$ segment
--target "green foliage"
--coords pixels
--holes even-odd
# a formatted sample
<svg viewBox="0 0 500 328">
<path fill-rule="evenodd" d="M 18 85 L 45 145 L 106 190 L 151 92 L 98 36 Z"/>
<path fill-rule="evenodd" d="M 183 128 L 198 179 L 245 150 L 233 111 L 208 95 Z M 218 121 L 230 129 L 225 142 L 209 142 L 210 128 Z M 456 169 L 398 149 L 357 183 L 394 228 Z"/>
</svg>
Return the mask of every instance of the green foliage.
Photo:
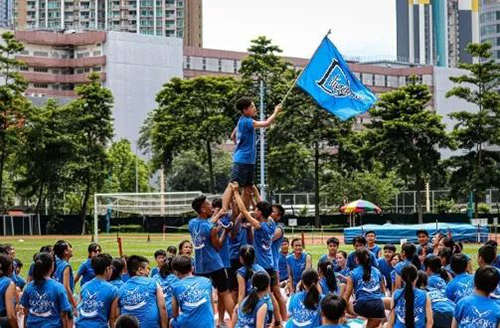
<svg viewBox="0 0 500 328">
<path fill-rule="evenodd" d="M 444 199 L 442 200 L 438 200 L 434 202 L 434 212 L 436 212 L 440 214 L 446 214 L 454 212 L 456 209 L 455 203 L 453 199 L 449 199 L 449 200 Z"/>
<path fill-rule="evenodd" d="M 480 203 L 478 207 L 478 213 L 487 214 L 491 213 L 490 212 L 490 207 L 489 205 L 484 203 Z"/>
</svg>

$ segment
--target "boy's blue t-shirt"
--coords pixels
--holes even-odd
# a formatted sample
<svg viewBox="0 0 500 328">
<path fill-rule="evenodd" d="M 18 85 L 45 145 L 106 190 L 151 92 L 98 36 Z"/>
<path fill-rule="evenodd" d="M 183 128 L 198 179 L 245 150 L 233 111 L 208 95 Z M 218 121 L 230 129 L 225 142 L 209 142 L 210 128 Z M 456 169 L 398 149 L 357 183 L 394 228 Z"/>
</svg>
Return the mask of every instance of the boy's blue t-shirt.
<svg viewBox="0 0 500 328">
<path fill-rule="evenodd" d="M 350 276 L 352 280 L 355 293 L 357 300 L 375 300 L 382 299 L 383 295 L 382 293 L 381 286 L 383 282 L 383 277 L 379 270 L 371 265 L 371 272 L 369 281 L 363 281 L 363 267 L 359 266 L 351 272 Z"/>
<path fill-rule="evenodd" d="M 347 261 L 347 268 L 352 271 L 353 270 L 357 267 L 358 267 L 358 265 L 356 261 L 356 251 L 352 251 L 348 256 Z M 378 262 L 376 258 L 373 254 L 374 253 L 369 252 L 371 263 L 371 265 L 379 269 Z"/>
<path fill-rule="evenodd" d="M 446 297 L 455 303 L 459 303 L 457 302 L 464 297 L 474 294 L 474 276 L 466 273 L 462 273 L 454 277 L 448 284 L 445 290 Z"/>
<path fill-rule="evenodd" d="M 394 270 L 394 268 L 390 263 L 389 264 L 385 258 L 380 258 L 376 261 L 378 262 L 379 268 L 385 279 L 387 288 L 390 290 L 392 289 L 392 281 L 391 274 Z"/>
<path fill-rule="evenodd" d="M 214 226 L 213 224 L 205 219 L 196 218 L 189 220 L 189 231 L 191 235 L 195 251 L 195 270 L 197 274 L 204 274 L 214 272 L 224 268 L 224 266 L 218 251 L 212 245 L 210 233 Z"/>
<path fill-rule="evenodd" d="M 164 295 L 168 316 L 170 318 L 172 318 L 172 286 L 175 282 L 179 281 L 178 277 L 174 274 L 170 274 L 164 278 L 160 275 L 158 274 L 153 277 L 154 280 L 156 280 L 162 289 Z"/>
<path fill-rule="evenodd" d="M 125 282 L 129 280 L 130 279 L 130 275 L 127 273 L 123 274 L 122 274 L 121 278 L 123 282 Z"/>
<path fill-rule="evenodd" d="M 9 277 L 5 276 L 4 276 L 0 278 L 0 312 L 6 310 L 5 297 L 6 292 L 12 281 Z"/>
<path fill-rule="evenodd" d="M 53 275 L 55 281 L 59 282 L 59 283 L 64 285 L 64 272 L 68 267 L 69 269 L 69 283 L 71 291 L 74 292 L 74 282 L 73 271 L 71 265 L 66 261 L 56 258 L 56 269 Z"/>
<path fill-rule="evenodd" d="M 80 282 L 80 286 L 82 286 L 87 282 L 91 280 L 95 277 L 95 274 L 93 269 L 91 265 L 91 260 L 90 258 L 81 264 L 79 268 L 77 273 L 81 276 Z"/>
<path fill-rule="evenodd" d="M 124 283 L 124 280 L 123 282 L 122 277 L 121 277 L 116 278 L 118 279 L 107 281 L 114 286 L 119 290 Z"/>
<path fill-rule="evenodd" d="M 245 298 L 242 303 L 238 308 L 238 320 L 236 324 L 235 328 L 256 328 L 257 320 L 257 315 L 258 311 L 263 305 L 267 305 L 267 313 L 264 322 L 267 323 L 269 318 L 268 319 L 268 314 L 272 308 L 271 300 L 268 294 L 258 301 L 253 311 L 249 313 L 245 313 L 242 311 L 243 305 L 246 301 Z"/>
<path fill-rule="evenodd" d="M 229 239 L 229 232 L 224 239 L 222 246 L 222 247 L 219 251 L 219 255 L 225 268 L 231 268 L 230 258 Z M 231 215 L 225 215 L 224 217 L 220 219 L 220 221 L 224 226 L 228 226 L 230 224 L 231 220 Z M 221 230 L 218 234 L 219 238 L 223 233 L 223 230 Z"/>
<path fill-rule="evenodd" d="M 250 117 L 245 116 L 241 116 L 237 123 L 236 130 L 236 146 L 234 151 L 233 160 L 234 163 L 249 164 L 255 164 L 256 159 L 255 150 L 255 129 L 253 125 L 254 120 Z"/>
<path fill-rule="evenodd" d="M 433 288 L 426 288 L 427 292 L 431 302 L 433 313 L 444 313 L 453 315 L 455 308 L 456 304 L 450 300 L 445 296 L 444 291 L 439 289 Z"/>
<path fill-rule="evenodd" d="M 157 302 L 157 289 L 158 285 L 156 281 L 148 277 L 134 276 L 129 279 L 119 290 L 119 300 L 118 305 L 122 314 L 135 316 L 139 321 L 141 327 L 160 327 L 160 321 L 159 310 Z"/>
<path fill-rule="evenodd" d="M 271 247 L 274 263 L 274 269 L 277 273 L 280 270 L 279 265 L 280 251 L 284 236 L 284 230 L 282 226 L 278 224 L 276 224 L 276 228 L 275 232 L 276 234 L 276 230 L 280 229 L 281 231 L 281 237 L 273 241 L 272 242 Z"/>
<path fill-rule="evenodd" d="M 261 222 L 261 227 L 254 230 L 254 245 L 256 256 L 256 263 L 263 267 L 265 269 L 274 269 L 274 261 L 271 248 L 272 240 L 275 232 L 276 226 L 273 220 L 269 220 L 266 222 Z"/>
<path fill-rule="evenodd" d="M 247 237 L 247 229 L 240 225 L 240 226 L 237 233 L 236 233 L 234 238 L 230 238 L 231 234 L 229 236 L 229 246 L 230 260 L 239 260 L 239 251 L 241 246 L 248 244 Z"/>
<path fill-rule="evenodd" d="M 379 252 L 382 250 L 381 247 L 376 244 L 375 244 L 373 248 L 370 248 L 368 245 L 367 248 L 375 257 L 376 258 L 378 259 L 379 257 Z"/>
<path fill-rule="evenodd" d="M 27 322 L 27 327 L 54 328 L 58 328 L 62 327 L 61 312 L 72 313 L 72 307 L 68 299 L 66 291 L 63 285 L 51 279 L 47 279 L 38 286 L 34 284 L 34 281 L 29 283 L 24 290 L 20 301 L 21 305 L 29 311 Z"/>
<path fill-rule="evenodd" d="M 431 274 L 428 279 L 428 283 L 427 286 L 429 288 L 436 288 L 444 291 L 445 290 L 447 285 L 444 279 L 438 274 Z"/>
<path fill-rule="evenodd" d="M 253 274 L 251 278 L 245 281 L 246 289 L 245 296 L 249 294 L 251 292 L 252 288 L 252 281 Z M 248 270 L 246 266 L 243 266 L 237 270 L 236 274 L 246 279 L 246 275 Z M 257 264 L 253 264 L 252 269 L 253 273 L 254 273 L 260 271 L 265 271 L 261 266 Z"/>
<path fill-rule="evenodd" d="M 172 285 L 172 293 L 175 298 L 180 310 L 180 313 L 178 317 L 174 319 L 173 324 L 174 327 L 214 327 L 214 316 L 212 304 L 212 282 L 207 278 L 199 276 L 190 276 L 179 280 Z"/>
<path fill-rule="evenodd" d="M 154 267 L 152 270 L 151 268 L 150 277 L 152 278 L 158 274 L 159 274 L 159 267 L 158 266 Z"/>
<path fill-rule="evenodd" d="M 75 321 L 76 328 L 84 328 L 88 327 L 95 328 L 107 328 L 109 320 L 111 307 L 112 302 L 118 297 L 118 289 L 108 282 L 99 278 L 95 278 L 83 285 L 81 292 L 81 300 L 77 308 L 79 314 Z"/>
<path fill-rule="evenodd" d="M 296 258 L 294 253 L 293 253 L 289 255 L 288 255 L 286 260 L 292 274 L 293 282 L 293 286 L 296 287 L 300 281 L 303 273 L 306 267 L 306 261 L 307 255 L 306 253 L 302 253 L 299 258 Z"/>
<path fill-rule="evenodd" d="M 456 319 L 459 328 L 497 328 L 500 321 L 500 307 L 494 299 L 474 294 L 463 298 L 457 303 L 454 314 L 454 318 Z"/>
<path fill-rule="evenodd" d="M 426 305 L 427 295 L 424 290 L 418 289 L 413 288 L 414 296 L 414 304 L 413 308 L 414 316 L 414 328 L 426 328 Z M 395 319 L 396 317 L 394 328 L 405 328 L 406 302 L 404 295 L 404 287 L 395 291 L 393 299 L 395 300 Z"/>
<path fill-rule="evenodd" d="M 288 279 L 288 268 L 286 258 L 289 254 L 285 255 L 280 252 L 279 255 L 278 260 L 279 276 L 279 280 L 282 281 Z"/>
<path fill-rule="evenodd" d="M 319 302 L 315 310 L 306 308 L 304 304 L 304 300 L 306 296 L 307 291 L 302 291 L 292 295 L 288 307 L 289 319 L 285 327 L 288 328 L 296 327 L 307 328 L 318 327 L 321 323 L 321 307 Z M 323 299 L 324 295 L 320 295 L 320 302 Z"/>
</svg>

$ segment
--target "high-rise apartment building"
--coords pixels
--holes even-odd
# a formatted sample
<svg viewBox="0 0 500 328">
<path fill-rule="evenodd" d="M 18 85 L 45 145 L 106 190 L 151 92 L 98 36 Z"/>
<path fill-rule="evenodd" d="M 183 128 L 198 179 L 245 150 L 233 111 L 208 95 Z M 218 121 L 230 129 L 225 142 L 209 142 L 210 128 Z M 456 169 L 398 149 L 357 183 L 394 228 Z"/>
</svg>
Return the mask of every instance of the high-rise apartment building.
<svg viewBox="0 0 500 328">
<path fill-rule="evenodd" d="M 122 31 L 134 33 L 170 37 L 182 37 L 186 46 L 202 47 L 202 0 L 68 0 L 0 0 L 0 1 L 14 1 L 14 15 L 13 23 L 15 28 L 21 30 L 74 30 L 78 31 L 87 30 Z"/>
<path fill-rule="evenodd" d="M 500 0 L 481 0 L 480 16 L 481 34 L 481 42 L 490 42 L 493 46 L 493 55 L 496 60 L 500 62 Z"/>
<path fill-rule="evenodd" d="M 457 67 L 460 62 L 472 62 L 471 56 L 465 51 L 465 47 L 471 42 L 479 42 L 479 0 L 396 0 L 397 42 L 397 53 L 399 61 L 421 64 L 432 64 L 445 67 Z"/>
</svg>

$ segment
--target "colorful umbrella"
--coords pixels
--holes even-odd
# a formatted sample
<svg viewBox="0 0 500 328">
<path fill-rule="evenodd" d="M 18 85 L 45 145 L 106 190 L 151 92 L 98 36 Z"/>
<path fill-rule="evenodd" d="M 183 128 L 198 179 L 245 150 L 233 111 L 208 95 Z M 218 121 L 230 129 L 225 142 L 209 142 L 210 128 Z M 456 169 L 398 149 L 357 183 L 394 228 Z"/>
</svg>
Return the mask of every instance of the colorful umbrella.
<svg viewBox="0 0 500 328">
<path fill-rule="evenodd" d="M 369 201 L 363 200 L 359 200 L 355 201 L 348 204 L 344 206 L 339 209 L 343 212 L 347 214 L 356 213 L 364 213 L 371 212 L 380 213 L 381 209 L 377 206 Z"/>
</svg>

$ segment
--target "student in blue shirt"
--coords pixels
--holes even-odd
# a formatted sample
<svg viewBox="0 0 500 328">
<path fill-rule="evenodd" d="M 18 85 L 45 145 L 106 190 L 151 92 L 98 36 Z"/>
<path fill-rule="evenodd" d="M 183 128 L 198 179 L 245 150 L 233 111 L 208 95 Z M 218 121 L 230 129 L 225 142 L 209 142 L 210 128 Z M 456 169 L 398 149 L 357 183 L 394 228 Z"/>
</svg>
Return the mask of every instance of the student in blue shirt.
<svg viewBox="0 0 500 328">
<path fill-rule="evenodd" d="M 427 274 L 423 271 L 419 271 L 417 280 L 416 287 L 425 291 L 426 291 L 431 303 L 433 319 L 433 328 L 447 328 L 451 327 L 455 308 L 455 303 L 450 300 L 444 295 L 444 291 L 436 288 L 428 287 L 428 278 Z"/>
<path fill-rule="evenodd" d="M 365 237 L 367 242 L 367 249 L 374 254 L 374 255 L 378 260 L 382 255 L 382 251 L 381 247 L 376 244 L 376 235 L 375 231 L 372 230 L 365 233 Z"/>
<path fill-rule="evenodd" d="M 498 243 L 494 240 L 489 240 L 485 242 L 484 245 L 488 245 L 492 246 L 495 250 L 496 253 L 498 250 Z M 498 254 L 493 262 L 493 266 L 500 269 L 500 253 L 499 256 Z"/>
<path fill-rule="evenodd" d="M 247 223 L 243 223 L 243 215 L 239 214 L 235 220 L 233 229 L 229 232 L 229 248 L 231 268 L 227 270 L 228 278 L 228 286 L 232 294 L 233 299 L 237 299 L 238 293 L 238 284 L 236 274 L 237 270 L 241 267 L 241 264 L 239 256 L 240 247 L 247 244 L 252 244 L 247 241 L 247 236 L 251 234 L 251 226 Z"/>
<path fill-rule="evenodd" d="M 73 256 L 73 252 L 71 244 L 63 240 L 58 240 L 53 248 L 55 257 L 55 270 L 53 276 L 55 281 L 61 283 L 64 287 L 66 291 L 68 299 L 73 308 L 74 313 L 76 314 L 76 310 L 77 304 L 75 299 L 73 295 L 74 289 L 74 280 L 72 268 L 69 262 L 70 258 Z"/>
<path fill-rule="evenodd" d="M 488 266 L 486 265 L 493 266 L 493 262 L 495 261 L 496 256 L 496 252 L 493 246 L 489 245 L 484 245 L 478 249 L 478 263 L 479 267 Z M 500 285 L 498 285 L 496 289 L 490 294 L 490 297 L 496 299 L 500 306 Z"/>
<path fill-rule="evenodd" d="M 341 295 L 343 291 L 340 289 L 340 285 L 336 277 L 334 270 L 334 266 L 332 262 L 328 260 L 320 262 L 318 266 L 319 281 L 319 285 L 321 294 L 327 295 L 333 293 Z M 303 283 L 303 278 L 302 281 Z"/>
<path fill-rule="evenodd" d="M 417 270 L 421 268 L 420 262 L 416 254 L 416 248 L 414 244 L 410 242 L 407 242 L 402 245 L 401 249 L 401 253 L 402 261 L 397 264 L 394 268 L 394 273 L 395 279 L 393 287 L 392 285 L 393 293 L 397 289 L 403 287 L 403 282 L 401 277 L 401 273 L 403 268 L 412 264 L 417 268 Z"/>
<path fill-rule="evenodd" d="M 422 248 L 431 247 L 432 249 L 432 245 L 429 241 L 429 234 L 427 230 L 423 229 L 416 231 L 417 241 L 417 254 Z"/>
<path fill-rule="evenodd" d="M 121 257 L 123 261 L 124 267 L 123 266 L 122 277 L 122 281 L 125 282 L 129 280 L 130 278 L 130 276 L 128 272 L 127 263 L 129 257 L 126 255 L 122 255 L 122 257 Z"/>
<path fill-rule="evenodd" d="M 16 264 L 14 261 L 16 253 L 15 250 L 14 246 L 12 244 L 6 243 L 8 244 L 0 244 L 0 254 L 4 254 L 10 258 L 13 268 L 10 272 L 9 278 L 13 281 L 17 287 L 20 283 L 17 276 L 17 269 Z"/>
<path fill-rule="evenodd" d="M 33 272 L 33 280 L 26 287 L 23 292 L 20 302 L 24 309 L 24 327 L 65 328 L 73 328 L 72 313 L 73 309 L 71 304 L 69 303 L 67 293 L 64 286 L 50 278 L 54 268 L 53 256 L 45 252 L 37 255 L 35 259 L 35 266 Z"/>
<path fill-rule="evenodd" d="M 249 245 L 245 245 L 240 248 L 240 260 L 243 266 L 237 271 L 238 289 L 238 303 L 241 303 L 246 296 L 251 292 L 252 286 L 252 278 L 255 273 L 261 271 L 265 271 L 261 266 L 255 263 L 255 250 L 253 246 Z"/>
<path fill-rule="evenodd" d="M 288 307 L 289 319 L 286 325 L 286 328 L 293 328 L 300 327 L 304 328 L 311 327 L 318 327 L 321 323 L 321 309 L 320 304 L 321 300 L 324 296 L 318 288 L 319 278 L 318 273 L 312 269 L 308 269 L 303 272 L 301 280 L 301 285 L 304 290 L 294 294 L 290 299 Z"/>
<path fill-rule="evenodd" d="M 212 283 L 208 278 L 201 276 L 193 276 L 191 261 L 189 257 L 182 255 L 174 258 L 172 262 L 173 269 L 179 280 L 172 285 L 172 310 L 173 318 L 170 322 L 170 326 L 176 328 L 178 327 L 183 328 L 197 327 L 202 328 L 214 327 L 214 316 L 212 302 Z"/>
<path fill-rule="evenodd" d="M 113 327 L 117 317 L 118 299 L 118 289 L 107 281 L 110 277 L 112 273 L 112 269 L 111 265 L 112 259 L 111 255 L 107 254 L 99 254 L 91 258 L 91 265 L 95 275 L 92 280 L 84 284 L 81 291 L 81 300 L 78 306 L 78 316 L 75 321 L 76 328 L 102 328 Z"/>
<path fill-rule="evenodd" d="M 12 261 L 10 257 L 2 254 L 0 257 L 0 327 L 17 327 L 17 317 L 15 311 L 14 303 L 16 298 L 16 288 L 15 284 L 9 277 L 13 269 Z"/>
<path fill-rule="evenodd" d="M 17 280 L 16 285 L 18 287 L 22 290 L 26 284 L 26 281 L 22 278 L 21 273 L 22 267 L 23 269 L 23 264 L 20 259 L 16 258 L 14 258 L 13 262 L 13 266 L 15 266 L 15 271 Z"/>
<path fill-rule="evenodd" d="M 421 289 L 415 288 L 416 283 L 418 276 L 417 268 L 413 265 L 409 264 L 402 269 L 401 274 L 402 281 L 405 283 L 404 287 L 395 291 L 391 306 L 392 309 L 388 325 L 388 327 L 404 328 L 408 327 L 423 328 L 433 328 L 433 320 L 431 302 L 425 291 Z"/>
<path fill-rule="evenodd" d="M 497 287 L 500 281 L 500 275 L 497 269 L 490 266 L 485 266 L 477 269 L 474 278 L 475 294 L 463 298 L 458 302 L 455 310 L 452 328 L 497 328 L 500 323 L 500 305 L 493 299 L 488 297 Z"/>
<path fill-rule="evenodd" d="M 168 246 L 166 251 L 166 255 L 170 255 L 174 257 L 177 255 L 177 249 L 176 247 L 171 245 L 172 246 Z"/>
<path fill-rule="evenodd" d="M 35 253 L 33 256 L 33 262 L 32 262 L 28 271 L 27 280 L 26 278 L 26 283 L 28 283 L 33 280 L 33 274 L 34 266 L 35 262 L 34 262 L 37 255 L 42 252 L 53 253 L 53 245 L 47 245 L 41 247 L 38 253 Z"/>
<path fill-rule="evenodd" d="M 288 274 L 288 268 L 286 260 L 286 258 L 289 254 L 289 242 L 288 238 L 284 237 L 283 240 L 280 251 L 278 259 L 279 275 L 279 276 L 281 287 L 285 286 L 282 284 L 286 284 L 289 277 Z"/>
<path fill-rule="evenodd" d="M 387 290 L 391 291 L 392 289 L 392 281 L 391 274 L 394 270 L 394 266 L 393 268 L 391 261 L 393 256 L 396 252 L 396 247 L 391 244 L 387 244 L 383 246 L 383 250 L 384 256 L 378 259 L 378 262 L 379 268 L 385 279 L 386 287 Z"/>
<path fill-rule="evenodd" d="M 451 269 L 457 274 L 448 284 L 445 290 L 445 296 L 452 301 L 457 304 L 459 300 L 465 297 L 473 294 L 474 290 L 474 276 L 466 273 L 467 263 L 467 259 L 464 254 L 458 253 L 451 256 Z"/>
<path fill-rule="evenodd" d="M 224 309 L 230 316 L 233 312 L 234 302 L 228 287 L 228 277 L 221 258 L 219 252 L 223 245 L 224 240 L 226 237 L 227 230 L 224 230 L 222 235 L 219 238 L 217 227 L 214 225 L 224 213 L 220 211 L 209 220 L 213 213 L 212 204 L 207 200 L 206 196 L 202 195 L 194 199 L 192 203 L 192 207 L 199 216 L 189 221 L 189 231 L 194 244 L 195 254 L 195 268 L 196 274 L 211 279 L 218 293 L 218 299 L 223 301 Z"/>
<path fill-rule="evenodd" d="M 451 249 L 449 248 L 444 248 L 439 251 L 438 256 L 439 257 L 444 268 L 448 274 L 450 278 L 456 277 L 456 273 L 451 269 L 451 258 L 453 254 Z"/>
<path fill-rule="evenodd" d="M 119 290 L 118 303 L 120 314 L 132 315 L 135 316 L 143 327 L 159 328 L 167 328 L 167 316 L 164 296 L 162 289 L 155 280 L 149 278 L 149 262 L 144 256 L 132 255 L 127 259 L 127 266 L 130 277 Z"/>
<path fill-rule="evenodd" d="M 109 283 L 115 286 L 119 290 L 124 283 L 123 279 L 122 278 L 122 273 L 125 266 L 123 258 L 119 257 L 117 257 L 112 260 L 111 265 L 112 269 L 112 273 L 109 279 Z"/>
<path fill-rule="evenodd" d="M 337 264 L 338 268 L 336 272 L 337 279 L 338 279 L 340 283 L 345 284 L 350 273 L 350 269 L 347 266 L 347 260 L 348 254 L 344 251 L 338 251 L 337 254 Z"/>
<path fill-rule="evenodd" d="M 336 328 L 348 328 L 349 326 L 345 325 L 345 313 L 347 308 L 347 304 L 345 300 L 341 297 L 335 294 L 331 294 L 324 297 L 320 304 L 321 308 L 321 320 L 323 324 L 321 327 Z"/>
<path fill-rule="evenodd" d="M 162 289 L 165 301 L 167 312 L 168 317 L 171 318 L 173 317 L 172 308 L 172 288 L 173 284 L 179 280 L 173 271 L 172 264 L 174 257 L 170 255 L 164 260 L 159 273 L 152 278 L 156 280 Z"/>
<path fill-rule="evenodd" d="M 96 276 L 92 268 L 91 263 L 92 258 L 96 256 L 102 252 L 102 249 L 100 245 L 94 242 L 88 246 L 88 259 L 81 264 L 74 279 L 74 284 L 78 283 L 81 277 L 80 287 L 82 286 L 87 282 L 91 280 Z"/>
<path fill-rule="evenodd" d="M 193 273 L 195 273 L 195 263 L 192 252 L 193 250 L 193 244 L 188 240 L 184 240 L 180 242 L 179 247 L 179 255 L 185 255 L 191 258 L 192 265 L 193 269 Z"/>
<path fill-rule="evenodd" d="M 270 291 L 270 278 L 266 271 L 262 272 L 255 272 L 252 282 L 253 289 L 251 293 L 240 303 L 235 308 L 235 312 L 232 319 L 231 327 L 240 328 L 249 328 L 264 327 L 268 324 L 270 319 L 268 315 L 269 311 L 273 308 L 269 295 Z"/>
<path fill-rule="evenodd" d="M 358 249 L 366 248 L 366 238 L 362 236 L 358 236 L 353 238 L 352 244 L 353 244 L 355 250 L 354 251 L 350 253 L 347 259 L 347 268 L 351 271 L 355 269 L 358 265 L 357 261 L 356 260 L 356 253 Z M 376 257 L 370 251 L 370 264 L 378 269 L 378 263 Z"/>
<path fill-rule="evenodd" d="M 378 327 L 385 318 L 385 308 L 383 300 L 385 293 L 384 278 L 378 269 L 372 266 L 371 257 L 374 255 L 365 248 L 361 248 L 356 251 L 356 259 L 359 265 L 352 271 L 347 279 L 347 285 L 344 297 L 348 305 L 348 313 L 352 315 L 357 315 L 367 318 L 367 328 Z M 353 310 L 350 305 L 349 301 L 354 291 L 356 300 L 355 300 Z"/>
<path fill-rule="evenodd" d="M 337 264 L 337 253 L 340 242 L 339 242 L 338 238 L 334 237 L 329 237 L 326 242 L 328 253 L 321 256 L 318 261 L 318 267 L 322 261 L 330 260 L 334 265 L 335 272 L 340 270 L 340 268 Z"/>
<path fill-rule="evenodd" d="M 287 261 L 289 276 L 288 290 L 290 294 L 295 292 L 304 271 L 312 268 L 312 259 L 310 254 L 303 252 L 302 240 L 299 238 L 294 238 L 291 242 L 293 253 L 287 257 Z"/>
<path fill-rule="evenodd" d="M 274 279 L 271 290 L 280 308 L 280 312 L 282 315 L 282 320 L 286 322 L 286 301 L 281 292 L 280 282 L 288 278 L 288 270 L 284 279 L 281 279 L 280 264 L 281 252 L 280 252 L 284 239 L 285 241 L 284 233 L 284 229 L 279 223 L 285 214 L 285 210 L 280 204 L 276 204 L 272 206 L 272 210 L 271 217 L 276 224 L 276 228 L 274 236 L 272 240 L 271 248 L 274 262 L 274 271 L 279 279 Z M 286 257 L 285 262 L 286 264 Z"/>
<path fill-rule="evenodd" d="M 425 272 L 427 273 L 428 277 L 428 281 L 427 286 L 430 288 L 435 288 L 439 289 L 444 292 L 445 289 L 450 278 L 446 271 L 442 266 L 440 258 L 434 255 L 429 255 L 424 261 Z"/>
<path fill-rule="evenodd" d="M 150 277 L 153 277 L 159 273 L 160 268 L 164 262 L 166 257 L 167 257 L 167 253 L 162 249 L 160 249 L 155 251 L 154 256 L 157 266 L 152 269 L 150 275 Z"/>
</svg>

